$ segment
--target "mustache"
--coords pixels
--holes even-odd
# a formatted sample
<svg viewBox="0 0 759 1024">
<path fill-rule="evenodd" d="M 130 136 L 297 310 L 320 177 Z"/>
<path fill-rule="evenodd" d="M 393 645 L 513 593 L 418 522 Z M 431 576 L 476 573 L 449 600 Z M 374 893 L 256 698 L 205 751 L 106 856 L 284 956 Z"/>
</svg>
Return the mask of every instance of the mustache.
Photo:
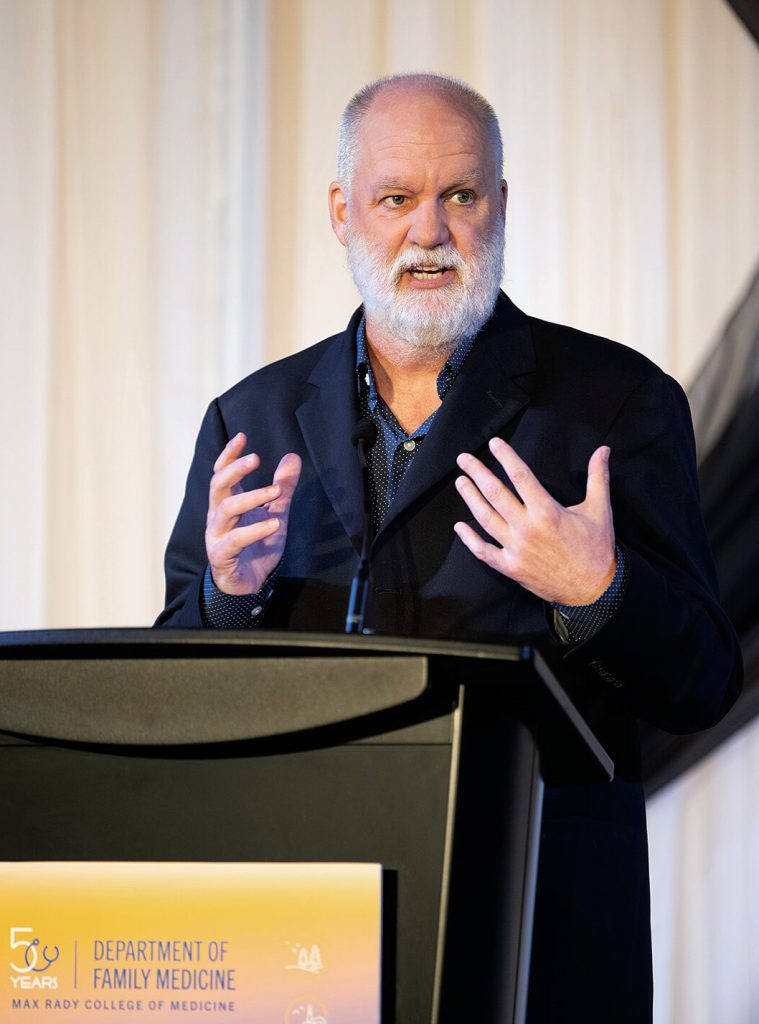
<svg viewBox="0 0 759 1024">
<path fill-rule="evenodd" d="M 467 266 L 466 262 L 459 252 L 453 245 L 445 244 L 428 249 L 415 245 L 399 254 L 388 268 L 390 276 L 397 280 L 407 271 L 421 268 L 430 269 L 442 269 L 465 270 Z"/>
</svg>

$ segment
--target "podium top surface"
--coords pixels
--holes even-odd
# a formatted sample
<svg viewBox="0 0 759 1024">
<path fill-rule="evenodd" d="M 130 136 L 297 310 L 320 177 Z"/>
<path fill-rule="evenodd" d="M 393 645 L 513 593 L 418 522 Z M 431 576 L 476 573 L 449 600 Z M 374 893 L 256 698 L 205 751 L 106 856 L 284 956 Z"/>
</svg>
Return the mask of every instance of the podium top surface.
<svg viewBox="0 0 759 1024">
<path fill-rule="evenodd" d="M 569 730 L 606 777 L 613 775 L 613 764 L 541 656 L 530 646 L 465 643 L 431 639 L 257 631 L 161 630 L 145 628 L 19 631 L 0 633 L 0 732 L 67 742 L 126 745 L 187 745 L 270 739 L 417 708 L 425 702 L 438 714 L 457 686 L 487 684 L 502 693 L 530 692 L 530 700 L 540 700 L 539 717 L 547 712 Z"/>
<path fill-rule="evenodd" d="M 260 630 L 212 630 L 133 628 L 97 628 L 93 629 L 61 629 L 0 632 L 0 660 L 21 656 L 30 657 L 35 650 L 38 657 L 52 657 L 59 653 L 65 657 L 97 656 L 107 649 L 124 657 L 137 656 L 144 650 L 155 656 L 171 656 L 179 650 L 204 649 L 215 656 L 254 650 L 259 657 L 268 653 L 278 657 L 283 651 L 302 653 L 331 651 L 346 654 L 400 654 L 514 661 L 530 661 L 534 650 L 526 645 L 502 645 L 456 642 L 437 639 L 360 635 L 289 632 Z"/>
</svg>

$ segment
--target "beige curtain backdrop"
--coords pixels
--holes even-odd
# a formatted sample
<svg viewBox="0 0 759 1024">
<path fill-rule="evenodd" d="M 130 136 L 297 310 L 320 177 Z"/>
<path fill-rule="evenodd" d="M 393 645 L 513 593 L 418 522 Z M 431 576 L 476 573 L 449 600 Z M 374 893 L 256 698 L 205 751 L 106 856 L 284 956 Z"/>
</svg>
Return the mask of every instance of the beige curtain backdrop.
<svg viewBox="0 0 759 1024">
<path fill-rule="evenodd" d="M 427 69 L 460 75 L 491 98 L 502 120 L 510 194 L 505 288 L 529 312 L 613 337 L 647 353 L 687 385 L 752 271 L 759 235 L 758 50 L 722 0 L 264 0 L 0 0 L 0 426 L 2 471 L 0 629 L 149 624 L 162 604 L 161 554 L 178 507 L 200 417 L 210 398 L 259 366 L 342 329 L 357 299 L 326 216 L 326 187 L 333 174 L 337 120 L 351 93 L 372 77 L 397 70 Z M 740 858 L 755 852 L 759 804 L 739 782 L 757 748 L 742 738 L 717 774 L 699 775 L 657 801 L 654 838 L 658 1021 L 685 1023 L 759 1020 L 759 982 L 752 981 L 759 921 L 757 888 L 714 887 L 715 841 L 729 812 L 732 843 L 741 822 Z M 733 957 L 725 922 L 735 913 L 743 953 Z M 732 1017 L 719 1009 L 729 988 Z"/>
<path fill-rule="evenodd" d="M 755 1024 L 759 1019 L 759 831 L 759 799 L 756 781 L 759 777 L 759 722 L 754 721 L 709 757 L 650 801 L 648 807 L 655 973 L 655 1024 Z"/>
</svg>

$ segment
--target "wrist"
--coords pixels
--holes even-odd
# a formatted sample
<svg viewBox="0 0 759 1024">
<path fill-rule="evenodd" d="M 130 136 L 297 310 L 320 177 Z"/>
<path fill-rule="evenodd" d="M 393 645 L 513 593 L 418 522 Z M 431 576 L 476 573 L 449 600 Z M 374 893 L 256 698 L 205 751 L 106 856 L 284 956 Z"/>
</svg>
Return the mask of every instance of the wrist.
<svg viewBox="0 0 759 1024">
<path fill-rule="evenodd" d="M 213 578 L 211 566 L 207 565 L 204 575 L 201 593 L 201 618 L 204 626 L 221 629 L 244 629 L 260 625 L 267 606 L 274 592 L 276 577 L 279 571 L 279 562 L 257 593 L 235 594 L 218 588 Z"/>
<path fill-rule="evenodd" d="M 614 559 L 615 571 L 608 585 L 596 600 L 581 605 L 552 602 L 554 631 L 563 643 L 577 643 L 591 638 L 615 615 L 621 605 L 627 584 L 628 570 L 627 557 L 622 547 L 617 544 Z"/>
</svg>

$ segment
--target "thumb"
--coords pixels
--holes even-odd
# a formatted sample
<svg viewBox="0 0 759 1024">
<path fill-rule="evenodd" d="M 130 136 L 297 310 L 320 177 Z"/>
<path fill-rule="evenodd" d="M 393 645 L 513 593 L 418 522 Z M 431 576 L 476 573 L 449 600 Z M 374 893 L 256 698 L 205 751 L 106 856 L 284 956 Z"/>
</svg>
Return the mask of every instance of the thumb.
<svg viewBox="0 0 759 1024">
<path fill-rule="evenodd" d="M 289 453 L 281 459 L 273 476 L 273 483 L 281 485 L 281 499 L 290 500 L 298 482 L 301 470 L 301 459 L 296 453 Z"/>
<path fill-rule="evenodd" d="M 592 455 L 588 464 L 588 474 L 585 503 L 591 514 L 595 513 L 601 516 L 610 515 L 611 511 L 609 484 L 609 469 L 610 447 L 601 445 Z"/>
</svg>

